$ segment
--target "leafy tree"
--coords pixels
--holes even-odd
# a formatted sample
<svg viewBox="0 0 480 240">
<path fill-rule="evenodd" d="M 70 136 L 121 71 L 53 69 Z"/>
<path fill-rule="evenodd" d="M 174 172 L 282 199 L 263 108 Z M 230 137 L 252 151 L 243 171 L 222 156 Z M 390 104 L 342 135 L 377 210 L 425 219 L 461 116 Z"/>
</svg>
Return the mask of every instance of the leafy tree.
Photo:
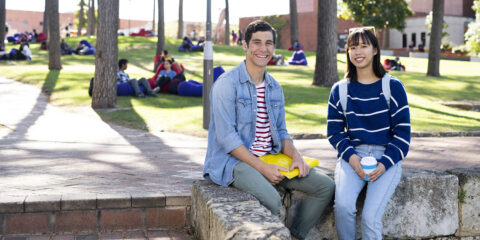
<svg viewBox="0 0 480 240">
<path fill-rule="evenodd" d="M 98 20 L 97 37 L 95 59 L 95 72 L 93 84 L 94 84 L 92 95 L 92 108 L 111 108 L 115 107 L 116 101 L 117 81 L 118 38 L 117 33 L 118 29 L 119 9 L 119 0 L 100 0 L 98 3 Z"/>
<path fill-rule="evenodd" d="M 157 42 L 156 55 L 160 55 L 165 48 L 165 38 L 164 19 L 164 0 L 158 0 L 158 29 L 157 36 L 158 34 Z"/>
<path fill-rule="evenodd" d="M 465 34 L 466 45 L 469 52 L 473 55 L 480 55 L 480 0 L 475 0 L 472 8 L 475 10 L 476 14 L 476 21 L 469 24 L 467 32 Z"/>
<path fill-rule="evenodd" d="M 81 32 L 82 30 L 86 25 L 86 20 L 85 22 L 86 17 L 86 13 L 84 10 L 85 3 L 84 0 L 81 0 L 79 4 L 80 8 L 80 10 L 74 14 L 76 15 L 74 16 L 78 17 L 77 32 L 77 36 L 81 36 Z"/>
<path fill-rule="evenodd" d="M 337 62 L 337 14 L 337 4 L 335 0 L 324 0 L 318 1 L 319 7 L 318 5 L 317 28 L 317 44 L 316 61 L 314 77 L 312 84 L 318 86 L 331 87 L 334 83 L 338 81 Z"/>
<path fill-rule="evenodd" d="M 407 1 L 403 0 L 387 0 L 389 1 L 381 0 L 344 0 L 349 13 L 343 16 L 349 16 L 356 22 L 364 26 L 373 26 L 377 29 L 384 29 L 384 40 L 386 40 L 387 29 L 396 29 L 402 32 L 405 27 L 405 19 L 413 14 L 412 10 L 409 7 Z M 385 49 L 387 41 L 383 41 L 383 46 Z"/>
<path fill-rule="evenodd" d="M 430 37 L 429 51 L 428 62 L 427 76 L 433 76 L 438 77 L 440 76 L 439 69 L 440 60 L 441 44 L 442 33 L 444 10 L 444 0 L 434 0 L 433 3 L 433 8 L 432 27 Z"/>
<path fill-rule="evenodd" d="M 432 25 L 433 13 L 433 11 L 430 11 L 429 15 L 426 16 L 426 20 L 425 24 L 426 24 L 429 31 L 428 34 L 430 37 Z M 450 34 L 445 31 L 442 31 L 441 39 L 442 38 L 450 36 L 448 35 Z M 449 25 L 444 21 L 443 20 L 443 25 L 442 29 L 445 30 Z"/>
<path fill-rule="evenodd" d="M 273 15 L 269 16 L 266 16 L 261 19 L 267 22 L 273 27 L 276 29 L 277 36 L 276 39 L 276 46 L 277 48 L 281 48 L 281 35 L 280 30 L 289 22 L 285 19 L 280 17 L 280 15 Z"/>
<path fill-rule="evenodd" d="M 62 68 L 61 63 L 60 40 L 59 14 L 58 10 L 59 8 L 59 0 L 48 0 L 48 10 L 47 8 L 48 19 L 47 21 L 49 25 L 48 29 L 49 33 L 48 43 L 49 59 L 49 70 L 59 70 Z"/>
<path fill-rule="evenodd" d="M 297 0 L 290 0 L 290 39 L 292 47 L 295 40 L 299 40 L 298 37 L 298 19 L 297 4 Z"/>
<path fill-rule="evenodd" d="M 184 37 L 183 34 L 184 30 L 183 29 L 184 25 L 183 16 L 183 0 L 179 0 L 179 17 L 178 24 L 177 39 L 182 39 Z"/>
<path fill-rule="evenodd" d="M 5 35 L 6 15 L 6 1 L 4 0 L 0 0 L 0 44 L 3 44 L 5 39 Z"/>
</svg>

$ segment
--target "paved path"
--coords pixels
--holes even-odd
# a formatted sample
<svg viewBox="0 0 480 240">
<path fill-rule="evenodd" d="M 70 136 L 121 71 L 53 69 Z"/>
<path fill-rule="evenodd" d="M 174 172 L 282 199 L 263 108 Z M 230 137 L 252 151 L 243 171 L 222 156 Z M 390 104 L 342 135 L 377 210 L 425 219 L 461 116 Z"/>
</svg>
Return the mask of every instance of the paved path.
<svg viewBox="0 0 480 240">
<path fill-rule="evenodd" d="M 91 193 L 128 194 L 143 192 L 178 194 L 190 194 L 191 181 L 200 179 L 206 147 L 206 139 L 178 134 L 158 132 L 153 133 L 129 129 L 104 122 L 95 111 L 85 107 L 72 109 L 53 106 L 47 103 L 47 99 L 36 87 L 5 79 L 0 77 L 0 196 L 8 195 L 12 196 Z M 451 138 L 413 138 L 411 150 L 404 162 L 405 167 L 443 170 L 458 167 L 480 167 L 480 137 L 453 137 Z M 296 140 L 295 144 L 303 154 L 320 159 L 322 167 L 334 169 L 336 153 L 325 139 L 317 140 Z"/>
</svg>

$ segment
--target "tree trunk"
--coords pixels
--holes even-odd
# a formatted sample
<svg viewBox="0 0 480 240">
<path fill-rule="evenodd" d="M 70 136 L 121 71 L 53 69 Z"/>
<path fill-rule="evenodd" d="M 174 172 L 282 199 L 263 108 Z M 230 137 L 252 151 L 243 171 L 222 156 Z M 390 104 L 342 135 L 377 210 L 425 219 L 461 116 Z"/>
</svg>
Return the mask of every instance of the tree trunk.
<svg viewBox="0 0 480 240">
<path fill-rule="evenodd" d="M 324 1 L 318 1 L 318 27 L 316 61 L 313 85 L 319 86 L 330 87 L 336 82 L 338 81 L 337 62 L 337 26 L 337 0 L 326 0 Z"/>
<path fill-rule="evenodd" d="M 6 18 L 6 0 L 0 0 L 0 45 L 4 44 L 5 38 L 6 32 L 5 34 Z"/>
<path fill-rule="evenodd" d="M 92 108 L 111 108 L 115 107 L 116 101 L 117 86 L 116 81 L 117 81 L 118 57 L 118 39 L 117 35 L 119 20 L 119 0 L 102 0 L 98 2 L 98 26 L 95 59 L 95 73 L 92 100 Z"/>
<path fill-rule="evenodd" d="M 79 19 L 77 34 L 77 36 L 81 36 L 81 32 L 83 28 L 84 22 L 84 4 L 85 6 L 84 0 L 81 0 L 80 4 Z"/>
<path fill-rule="evenodd" d="M 48 13 L 47 15 L 48 7 L 48 0 L 45 0 L 45 5 L 43 19 L 43 32 L 47 37 L 48 39 Z"/>
<path fill-rule="evenodd" d="M 59 6 L 59 0 L 48 0 L 49 4 L 48 12 L 49 35 L 48 42 L 47 46 L 49 51 L 49 70 L 59 70 L 62 68 L 61 63 L 60 40 L 59 42 L 60 37 L 59 14 L 58 10 Z"/>
<path fill-rule="evenodd" d="M 229 7 L 228 0 L 225 0 L 226 4 L 225 13 L 226 24 L 225 25 L 225 45 L 230 45 L 230 36 L 229 19 Z"/>
<path fill-rule="evenodd" d="M 89 4 L 88 19 L 87 35 L 91 36 L 94 35 L 95 35 L 95 26 L 96 22 L 95 15 L 95 0 L 89 0 Z"/>
<path fill-rule="evenodd" d="M 155 20 L 156 14 L 155 16 L 156 4 L 156 0 L 153 0 L 153 13 L 152 28 L 152 33 L 156 32 L 155 31 Z"/>
<path fill-rule="evenodd" d="M 444 9 L 444 0 L 434 0 L 433 3 L 433 12 L 432 25 L 430 37 L 428 64 L 427 76 L 433 76 L 440 77 L 439 69 L 441 49 L 441 43 L 443 23 Z"/>
<path fill-rule="evenodd" d="M 165 40 L 164 21 L 164 0 L 158 0 L 158 35 L 157 46 L 156 55 L 160 55 L 165 48 Z"/>
<path fill-rule="evenodd" d="M 184 29 L 183 12 L 183 0 L 179 0 L 179 13 L 178 26 L 177 39 L 182 39 L 184 34 L 183 35 Z"/>
<path fill-rule="evenodd" d="M 389 30 L 386 25 L 385 26 L 382 30 L 382 49 L 388 49 L 389 45 Z"/>
<path fill-rule="evenodd" d="M 293 46 L 294 41 L 299 40 L 298 37 L 298 21 L 297 4 L 297 0 L 290 0 L 290 35 L 291 45 Z"/>
</svg>

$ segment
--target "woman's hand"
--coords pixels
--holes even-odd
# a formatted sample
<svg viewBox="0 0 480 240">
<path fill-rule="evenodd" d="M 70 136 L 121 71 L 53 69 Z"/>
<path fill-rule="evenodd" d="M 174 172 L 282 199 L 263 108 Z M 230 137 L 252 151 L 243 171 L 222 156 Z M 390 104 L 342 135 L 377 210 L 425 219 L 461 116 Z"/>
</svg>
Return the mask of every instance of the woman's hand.
<svg viewBox="0 0 480 240">
<path fill-rule="evenodd" d="M 381 163 L 379 162 L 375 170 L 370 173 L 368 179 L 372 182 L 378 179 L 386 170 L 385 166 Z"/>
<path fill-rule="evenodd" d="M 361 179 L 365 179 L 366 178 L 366 174 L 360 164 L 361 159 L 357 154 L 353 154 L 349 159 L 349 163 L 357 174 Z"/>
</svg>

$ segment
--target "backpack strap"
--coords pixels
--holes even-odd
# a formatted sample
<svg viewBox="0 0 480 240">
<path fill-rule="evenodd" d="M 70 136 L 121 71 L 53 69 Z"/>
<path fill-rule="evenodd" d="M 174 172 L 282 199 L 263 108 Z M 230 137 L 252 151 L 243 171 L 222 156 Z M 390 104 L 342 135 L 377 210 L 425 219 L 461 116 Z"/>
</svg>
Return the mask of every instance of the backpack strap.
<svg viewBox="0 0 480 240">
<path fill-rule="evenodd" d="M 388 107 L 390 110 L 390 102 L 391 94 L 390 85 L 390 81 L 392 77 L 391 75 L 387 74 L 385 74 L 382 79 L 382 91 L 387 102 Z"/>
<path fill-rule="evenodd" d="M 339 82 L 339 93 L 340 103 L 342 107 L 344 116 L 346 117 L 347 98 L 348 92 L 348 81 L 345 79 L 344 79 Z"/>
</svg>

